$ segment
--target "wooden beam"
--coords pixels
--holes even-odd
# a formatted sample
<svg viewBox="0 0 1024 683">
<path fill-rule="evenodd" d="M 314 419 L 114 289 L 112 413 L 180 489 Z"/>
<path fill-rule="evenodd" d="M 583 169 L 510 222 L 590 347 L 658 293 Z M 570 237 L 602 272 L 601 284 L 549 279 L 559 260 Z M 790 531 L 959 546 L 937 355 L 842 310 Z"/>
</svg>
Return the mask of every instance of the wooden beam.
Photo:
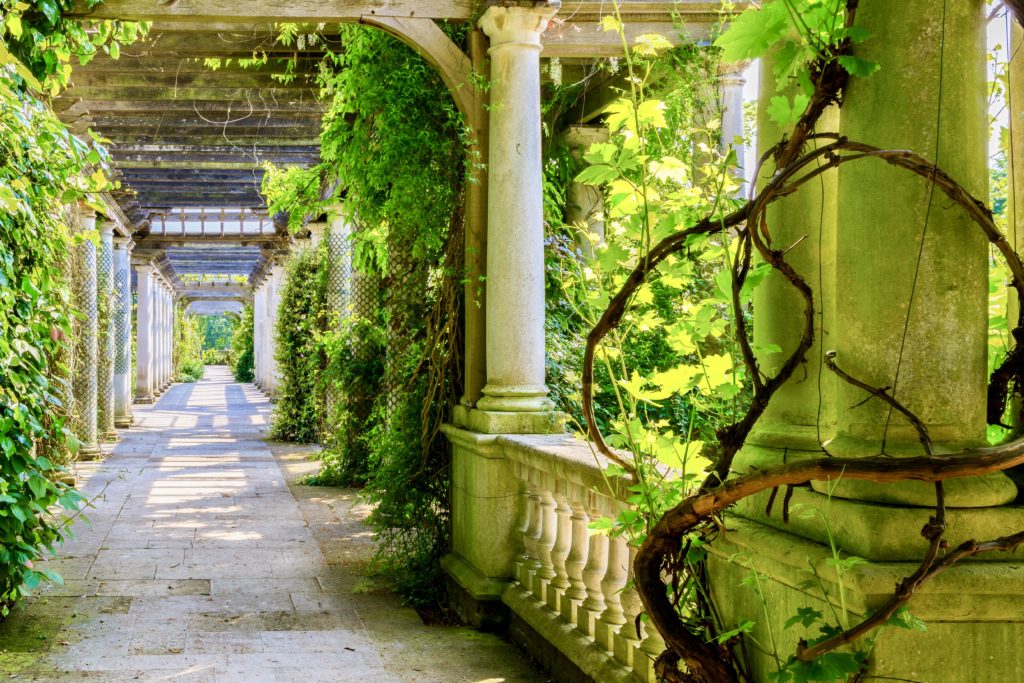
<svg viewBox="0 0 1024 683">
<path fill-rule="evenodd" d="M 73 86 L 64 92 L 63 98 L 86 100 L 166 102 L 178 102 L 185 106 L 194 100 L 219 101 L 225 109 L 228 104 L 233 105 L 234 110 L 243 113 L 250 109 L 261 109 L 273 106 L 278 109 L 288 108 L 292 104 L 316 102 L 317 90 L 308 86 L 296 87 L 285 87 L 269 86 L 264 88 L 228 87 L 213 86 L 205 87 L 182 86 L 178 87 L 121 86 L 111 84 L 102 86 L 96 85 Z M 96 108 L 82 107 L 86 111 Z"/>
<path fill-rule="evenodd" d="M 114 167 L 124 169 L 164 169 L 187 170 L 259 170 L 259 163 L 253 160 L 244 161 L 240 160 L 220 161 L 177 159 L 155 159 L 147 158 L 139 160 L 124 159 L 115 161 Z M 287 161 L 275 162 L 286 168 L 291 167 L 307 167 L 315 163 L 308 160 L 301 161 Z"/>
<path fill-rule="evenodd" d="M 287 3 L 276 0 L 261 0 L 246 2 L 234 0 L 179 0 L 175 2 L 158 2 L 154 0 L 107 0 L 90 9 L 84 2 L 76 3 L 75 15 L 89 18 L 157 21 L 171 19 L 184 23 L 191 22 L 199 26 L 215 22 L 255 24 L 289 22 L 326 24 L 359 21 L 363 16 L 467 20 L 472 16 L 478 3 L 474 0 L 291 0 Z"/>
</svg>

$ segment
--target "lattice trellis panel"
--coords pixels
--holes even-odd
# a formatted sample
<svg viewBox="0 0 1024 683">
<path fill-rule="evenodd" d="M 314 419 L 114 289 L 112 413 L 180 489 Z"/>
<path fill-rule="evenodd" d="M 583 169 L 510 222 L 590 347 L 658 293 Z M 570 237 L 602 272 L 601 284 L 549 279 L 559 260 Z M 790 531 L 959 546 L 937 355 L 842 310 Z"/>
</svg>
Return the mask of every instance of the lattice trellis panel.
<svg viewBox="0 0 1024 683">
<path fill-rule="evenodd" d="M 97 412 L 97 371 L 98 339 L 97 270 L 97 257 L 95 245 L 87 239 L 75 249 L 76 270 L 73 284 L 74 306 L 84 317 L 75 328 L 75 360 L 72 378 L 75 410 L 76 435 L 83 443 L 82 452 L 95 451 L 98 447 Z"/>
<path fill-rule="evenodd" d="M 98 337 L 97 380 L 97 407 L 98 429 L 101 436 L 114 433 L 114 386 L 113 382 L 114 364 L 114 315 L 113 262 L 112 243 L 106 239 L 102 239 L 96 252 L 97 308 Z"/>
<path fill-rule="evenodd" d="M 351 243 L 348 235 L 331 232 L 327 237 L 328 267 L 328 283 L 327 302 L 330 309 L 342 317 L 347 315 L 352 293 L 352 256 Z"/>
<path fill-rule="evenodd" d="M 422 329 L 424 321 L 420 318 L 423 298 L 426 291 L 426 270 L 421 267 L 408 249 L 411 239 L 403 239 L 401 235 L 391 235 L 388 242 L 388 275 L 383 291 L 385 309 L 387 313 L 387 355 L 385 360 L 384 389 L 386 395 L 388 415 L 392 415 L 401 401 L 403 388 L 401 366 L 403 352 L 409 348 L 418 331 Z"/>
<path fill-rule="evenodd" d="M 129 374 L 131 369 L 131 310 L 132 304 L 128 269 L 122 269 L 115 274 L 114 295 L 114 317 L 115 331 L 114 372 L 118 375 Z"/>
</svg>

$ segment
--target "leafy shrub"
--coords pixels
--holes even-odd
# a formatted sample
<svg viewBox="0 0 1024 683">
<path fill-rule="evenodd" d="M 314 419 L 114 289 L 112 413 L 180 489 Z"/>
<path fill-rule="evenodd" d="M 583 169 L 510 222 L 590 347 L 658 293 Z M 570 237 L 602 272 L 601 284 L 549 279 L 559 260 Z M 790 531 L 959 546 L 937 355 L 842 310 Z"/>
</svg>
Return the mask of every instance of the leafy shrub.
<svg viewBox="0 0 1024 683">
<path fill-rule="evenodd" d="M 228 349 L 212 349 L 208 348 L 203 350 L 202 357 L 203 363 L 207 365 L 227 365 L 231 359 L 231 351 Z"/>
<path fill-rule="evenodd" d="M 286 278 L 282 289 L 276 327 L 276 357 L 281 380 L 272 420 L 271 433 L 272 438 L 306 443 L 319 441 L 322 435 L 326 401 L 322 376 L 326 361 L 322 339 L 327 317 L 326 293 L 327 289 L 327 246 L 324 242 L 319 249 L 302 251 L 292 256 L 287 265 Z"/>
<path fill-rule="evenodd" d="M 254 378 L 254 315 L 252 305 L 246 305 L 232 335 L 232 354 L 233 358 L 232 371 L 234 378 L 237 382 L 252 382 Z"/>
</svg>

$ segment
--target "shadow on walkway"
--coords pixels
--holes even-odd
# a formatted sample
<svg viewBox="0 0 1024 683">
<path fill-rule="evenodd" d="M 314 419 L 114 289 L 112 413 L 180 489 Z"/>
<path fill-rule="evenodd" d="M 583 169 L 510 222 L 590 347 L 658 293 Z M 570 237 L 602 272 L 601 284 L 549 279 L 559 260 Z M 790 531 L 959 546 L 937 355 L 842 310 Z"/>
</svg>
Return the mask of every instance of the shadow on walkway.
<svg viewBox="0 0 1024 683">
<path fill-rule="evenodd" d="M 76 535 L 47 566 L 64 576 L 65 586 L 52 586 L 24 602 L 0 626 L 0 668 L 5 680 L 69 681 L 280 682 L 476 681 L 492 683 L 544 680 L 511 644 L 470 629 L 424 626 L 414 610 L 402 606 L 394 595 L 377 589 L 361 572 L 372 549 L 372 536 L 362 521 L 368 511 L 349 490 L 288 485 L 310 470 L 309 448 L 265 442 L 270 403 L 253 385 L 233 383 L 226 368 L 212 365 L 196 385 L 175 385 L 153 406 L 135 406 L 136 426 L 124 432 L 107 460 L 78 466 L 82 491 L 96 498 L 89 525 L 76 524 Z"/>
</svg>

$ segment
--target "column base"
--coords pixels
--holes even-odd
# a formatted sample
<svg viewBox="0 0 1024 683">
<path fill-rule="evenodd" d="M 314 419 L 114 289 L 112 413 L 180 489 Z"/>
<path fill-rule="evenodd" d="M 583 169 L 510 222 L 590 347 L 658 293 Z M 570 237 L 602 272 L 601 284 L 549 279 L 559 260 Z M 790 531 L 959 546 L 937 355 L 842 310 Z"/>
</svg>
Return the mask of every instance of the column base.
<svg viewBox="0 0 1024 683">
<path fill-rule="evenodd" d="M 157 397 L 152 394 L 146 394 L 148 395 L 136 396 L 134 400 L 134 403 L 143 405 L 147 405 L 155 403 Z"/>
<path fill-rule="evenodd" d="M 834 481 L 812 481 L 813 489 L 832 498 L 905 507 L 932 508 L 935 501 L 934 485 L 917 481 L 896 482 L 889 484 L 877 484 L 872 482 L 840 478 Z M 971 508 L 988 509 L 1012 504 L 1018 497 L 1017 485 L 1004 473 L 998 472 L 983 476 L 962 478 L 946 481 L 944 487 L 945 502 L 948 508 Z M 828 454 L 819 447 L 815 449 L 815 442 L 806 438 L 793 440 L 797 447 L 782 447 L 758 445 L 745 445 L 737 455 L 732 468 L 733 473 L 741 474 L 782 464 L 823 457 L 846 455 L 834 451 L 830 442 Z M 959 450 L 959 444 L 945 449 L 947 453 Z"/>
<path fill-rule="evenodd" d="M 453 422 L 460 427 L 484 434 L 554 434 L 566 432 L 566 414 L 552 410 L 541 412 L 511 412 L 479 409 L 472 409 L 459 405 L 453 409 Z"/>
<path fill-rule="evenodd" d="M 864 677 L 951 683 L 973 680 L 1018 680 L 1024 668 L 1024 649 L 1012 646 L 1024 638 L 1024 566 L 993 554 L 987 560 L 961 563 L 928 581 L 908 604 L 909 612 L 926 623 L 927 632 L 889 627 L 878 631 Z M 795 652 L 798 639 L 818 636 L 819 622 L 807 628 L 797 625 L 787 629 L 780 626 L 801 607 L 811 607 L 824 614 L 827 624 L 836 622 L 831 610 L 841 611 L 840 589 L 830 547 L 741 518 L 729 517 L 726 525 L 729 530 L 713 543 L 709 562 L 712 593 L 726 629 L 748 619 L 755 622 L 752 637 L 762 644 L 776 643 L 782 661 Z M 881 606 L 891 594 L 894 585 L 917 569 L 917 562 L 871 561 L 844 574 L 841 583 L 851 625 Z M 749 646 L 754 681 L 767 682 L 778 667 L 772 655 Z M 751 587 L 748 579 L 753 568 L 761 577 L 757 589 Z M 999 529 L 991 529 L 977 540 L 985 540 L 999 534 Z M 824 593 L 809 569 L 817 571 Z M 837 514 L 832 522 L 845 521 L 844 514 Z M 898 534 L 905 538 L 917 528 Z M 890 531 L 875 531 L 880 537 Z"/>
<path fill-rule="evenodd" d="M 90 444 L 91 445 L 84 445 L 77 451 L 77 460 L 82 461 L 93 461 L 101 459 L 103 455 L 103 453 L 99 446 Z"/>
<path fill-rule="evenodd" d="M 115 418 L 115 428 L 121 429 L 125 429 L 129 428 L 133 425 L 134 421 L 134 416 L 127 416 L 125 417 L 121 417 Z"/>
<path fill-rule="evenodd" d="M 100 440 L 106 443 L 115 443 L 119 441 L 119 436 L 115 430 L 111 430 L 100 435 Z"/>
</svg>

